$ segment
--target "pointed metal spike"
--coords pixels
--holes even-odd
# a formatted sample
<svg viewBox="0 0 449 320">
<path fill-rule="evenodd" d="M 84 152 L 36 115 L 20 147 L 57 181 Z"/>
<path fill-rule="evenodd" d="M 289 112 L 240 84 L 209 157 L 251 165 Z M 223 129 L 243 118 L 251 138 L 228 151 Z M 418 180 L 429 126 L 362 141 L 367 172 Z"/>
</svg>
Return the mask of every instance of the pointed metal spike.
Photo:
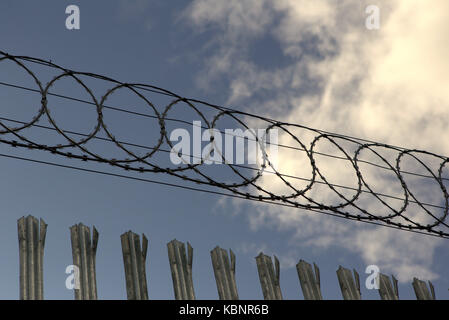
<svg viewBox="0 0 449 320">
<path fill-rule="evenodd" d="M 314 263 L 313 262 L 314 268 L 315 276 L 318 287 L 320 288 L 320 272 L 318 266 Z"/>
</svg>

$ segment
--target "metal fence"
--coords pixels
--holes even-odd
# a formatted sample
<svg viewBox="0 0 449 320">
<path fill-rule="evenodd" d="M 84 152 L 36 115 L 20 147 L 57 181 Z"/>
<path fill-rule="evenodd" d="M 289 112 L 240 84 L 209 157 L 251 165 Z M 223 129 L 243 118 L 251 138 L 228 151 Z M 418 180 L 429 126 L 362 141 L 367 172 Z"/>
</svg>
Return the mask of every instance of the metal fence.
<svg viewBox="0 0 449 320">
<path fill-rule="evenodd" d="M 40 300 L 44 298 L 43 261 L 45 240 L 47 225 L 43 220 L 30 216 L 19 218 L 18 223 L 19 256 L 20 262 L 20 299 L 27 300 Z M 80 223 L 70 227 L 73 262 L 75 269 L 75 278 L 74 299 L 79 300 L 97 300 L 96 265 L 95 260 L 99 235 L 95 226 L 91 229 Z M 142 234 L 142 243 L 139 235 L 129 231 L 121 235 L 121 239 L 127 296 L 128 300 L 148 300 L 148 294 L 146 272 L 146 262 L 148 243 L 146 236 Z M 174 295 L 176 300 L 195 300 L 194 282 L 192 274 L 193 256 L 193 247 L 187 242 L 187 251 L 184 243 L 175 239 L 167 244 L 168 256 L 173 282 Z M 218 246 L 210 252 L 219 298 L 223 300 L 238 300 L 239 298 L 235 275 L 236 271 L 236 257 L 232 250 L 227 251 Z M 255 258 L 263 296 L 267 300 L 283 300 L 280 283 L 280 265 L 277 256 L 273 259 L 262 252 Z M 313 266 L 304 260 L 300 260 L 296 266 L 300 285 L 305 300 L 322 300 L 320 272 L 318 267 L 314 262 Z M 359 273 L 340 266 L 336 272 L 342 295 L 344 300 L 358 300 L 362 299 Z M 377 280 L 379 296 L 383 300 L 399 300 L 398 282 L 393 275 L 391 279 L 387 276 L 379 273 Z M 414 278 L 412 284 L 417 300 L 435 300 L 435 291 L 432 283 Z"/>
</svg>

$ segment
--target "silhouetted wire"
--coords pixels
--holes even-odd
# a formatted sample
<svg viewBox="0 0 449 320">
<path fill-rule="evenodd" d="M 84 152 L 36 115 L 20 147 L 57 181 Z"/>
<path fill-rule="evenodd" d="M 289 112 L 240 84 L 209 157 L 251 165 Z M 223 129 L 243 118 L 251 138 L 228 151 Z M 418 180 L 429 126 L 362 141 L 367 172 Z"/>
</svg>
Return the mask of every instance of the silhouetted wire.
<svg viewBox="0 0 449 320">
<path fill-rule="evenodd" d="M 73 71 L 43 60 L 30 57 L 13 56 L 0 51 L 0 61 L 9 60 L 15 63 L 27 72 L 34 80 L 39 90 L 11 84 L 15 88 L 41 93 L 41 107 L 38 114 L 29 122 L 20 127 L 11 128 L 0 122 L 3 129 L 0 134 L 10 133 L 23 142 L 2 139 L 1 142 L 15 146 L 43 150 L 68 158 L 105 163 L 132 172 L 143 172 L 166 173 L 182 180 L 224 189 L 236 196 L 251 200 L 270 201 L 309 210 L 330 211 L 344 218 L 366 222 L 374 220 L 383 225 L 392 225 L 402 230 L 415 231 L 423 230 L 441 237 L 449 237 L 449 233 L 435 228 L 441 225 L 449 229 L 449 225 L 445 222 L 449 211 L 449 195 L 443 183 L 443 172 L 449 163 L 449 158 L 423 150 L 408 149 L 316 129 L 302 125 L 278 121 L 265 117 L 193 99 L 184 98 L 168 90 L 147 84 L 124 83 L 108 77 L 92 73 Z M 179 119 L 170 119 L 166 114 L 179 103 L 183 103 L 196 112 L 206 125 L 206 129 L 215 129 L 215 123 L 222 117 L 233 119 L 249 130 L 244 121 L 255 119 L 264 121 L 268 125 L 264 132 L 278 128 L 282 130 L 302 147 L 284 146 L 304 152 L 309 159 L 312 175 L 307 186 L 299 190 L 285 179 L 285 175 L 280 174 L 270 161 L 265 152 L 263 158 L 263 163 L 255 176 L 249 177 L 242 174 L 236 165 L 231 164 L 221 155 L 229 169 L 243 181 L 228 183 L 213 178 L 202 171 L 211 153 L 193 164 L 184 160 L 184 165 L 176 168 L 165 168 L 149 160 L 157 151 L 162 151 L 161 147 L 165 141 L 173 151 L 172 141 L 168 137 L 165 125 L 166 121 L 186 121 Z M 116 111 L 123 111 L 118 108 L 105 106 L 105 101 L 115 90 L 126 88 L 142 98 L 154 113 L 153 118 L 159 121 L 160 136 L 152 151 L 142 156 L 130 150 L 107 129 L 107 125 L 103 120 L 102 108 L 109 108 Z M 93 130 L 79 141 L 75 141 L 67 132 L 59 128 L 51 115 L 47 103 L 47 96 L 51 95 L 62 98 L 67 96 L 54 94 L 49 91 L 56 82 L 65 77 L 70 77 L 83 87 L 93 100 L 89 103 L 97 108 L 97 123 Z M 344 159 L 351 163 L 358 180 L 357 193 L 350 198 L 337 191 L 340 187 L 329 182 L 322 173 L 314 158 L 319 153 L 314 149 L 320 140 L 325 140 L 335 146 L 345 157 L 323 154 L 338 159 Z M 364 178 L 358 163 L 369 163 L 358 158 L 366 149 L 386 164 L 386 167 L 371 163 L 368 164 L 393 171 L 399 181 L 404 192 L 403 206 L 399 209 L 393 208 L 381 198 L 381 194 L 374 192 Z M 438 184 L 444 196 L 444 213 L 437 216 L 426 208 L 426 204 L 418 199 L 406 183 L 403 177 L 404 172 L 400 167 L 405 156 L 413 158 L 431 175 L 412 174 L 434 179 Z M 64 137 L 68 142 L 51 146 L 31 140 L 19 133 L 24 129 L 34 126 L 45 113 L 50 123 L 60 136 Z M 87 148 L 86 143 L 92 139 L 98 138 L 97 133 L 103 131 L 116 146 L 132 157 L 123 159 L 106 158 Z M 44 87 L 33 71 L 23 64 L 28 61 L 45 65 L 63 72 L 56 76 Z M 314 184 L 323 182 L 343 201 L 338 204 L 324 203 L 309 195 Z M 267 166 L 271 168 L 276 175 L 292 193 L 279 194 L 270 186 L 256 184 Z M 102 96 L 101 101 L 97 100 L 92 91 L 80 78 L 81 76 L 103 80 L 116 85 Z M 146 90 L 175 98 L 161 114 L 150 101 L 137 90 Z M 380 215 L 378 210 L 370 212 L 360 195 L 367 190 L 391 212 L 386 215 Z M 415 203 L 434 222 L 425 224 L 405 214 L 410 203 Z M 290 132 L 291 128 L 303 129 L 316 136 L 307 148 L 296 135 Z M 437 173 L 421 160 L 425 154 L 441 161 Z M 198 109 L 199 105 L 219 112 L 210 123 L 204 114 Z M 376 148 L 396 152 L 396 157 L 393 164 L 376 151 Z M 349 152 L 352 156 L 345 150 L 341 141 L 355 145 L 357 149 Z M 77 148 L 85 154 L 74 154 L 66 148 Z M 356 208 L 361 214 L 350 212 L 345 208 Z M 147 115 L 126 110 L 124 111 L 137 116 Z M 195 173 L 198 177 L 186 176 L 183 172 Z M 78 102 L 89 102 L 78 98 L 67 97 Z M 300 203 L 298 199 L 306 199 L 308 204 Z M 248 192 L 247 187 L 254 187 L 256 191 Z M 246 116 L 244 120 L 239 119 L 237 115 Z M 255 134 L 255 141 L 260 142 Z M 214 136 L 211 140 L 215 146 Z"/>
<path fill-rule="evenodd" d="M 156 119 L 158 118 L 155 116 L 146 114 L 132 111 L 121 108 L 105 105 L 103 105 L 103 108 L 116 111 L 149 118 Z M 48 92 L 47 95 L 57 97 L 95 106 L 95 103 L 81 99 L 55 93 Z M 40 90 L 25 87 L 0 81 L 0 85 L 11 87 L 28 91 L 36 93 L 40 93 Z M 268 140 L 266 144 L 299 151 L 305 152 L 305 149 L 283 144 L 272 143 Z M 196 125 L 184 120 L 175 118 L 164 118 L 164 120 L 181 123 L 198 127 L 207 130 L 208 128 L 204 126 L 200 126 Z M 332 155 L 327 153 L 319 152 L 315 151 L 314 154 L 332 158 L 345 161 L 350 161 L 347 158 L 339 156 Z M 386 170 L 393 171 L 391 168 L 384 166 L 365 160 L 359 160 L 360 163 L 364 163 L 373 166 Z M 426 175 L 408 171 L 400 171 L 402 173 L 419 177 L 433 179 L 433 177 Z M 217 129 L 221 134 L 235 136 L 237 135 Z M 257 141 L 254 139 L 249 138 L 251 137 L 245 137 L 250 141 Z M 370 141 L 365 139 L 353 138 L 362 141 Z M 442 177 L 442 181 L 443 180 L 449 181 L 449 178 Z M 334 134 L 334 133 L 318 130 L 319 131 L 325 133 Z M 351 137 L 342 135 L 342 137 L 346 137 L 351 138 Z M 403 147 L 397 147 L 403 149 Z"/>
<path fill-rule="evenodd" d="M 376 192 L 371 192 L 363 188 L 362 192 L 376 195 L 396 200 L 403 201 L 406 199 L 402 198 L 390 195 Z M 355 191 L 359 190 L 352 187 L 336 184 L 330 183 L 326 183 L 322 181 L 315 181 L 316 183 L 325 185 L 329 185 L 340 188 Z M 145 149 L 154 149 L 153 147 L 132 143 L 124 141 L 120 141 L 121 144 L 140 148 Z M 299 180 L 304 181 L 311 182 L 312 180 L 307 178 L 286 174 L 279 173 L 280 175 L 285 177 Z M 15 123 L 26 124 L 26 122 L 4 117 L 0 117 L 0 121 L 1 120 L 7 121 Z M 260 169 L 239 164 L 236 164 L 233 166 L 254 171 L 258 171 Z M 89 135 L 81 133 L 75 131 L 67 130 L 62 130 L 66 133 L 85 137 Z M 56 131 L 56 129 L 51 127 L 40 125 L 34 124 L 31 126 L 38 128 L 47 130 Z M 95 136 L 93 139 L 113 143 L 114 141 L 110 139 Z M 446 208 L 438 205 L 422 202 L 421 203 L 427 206 L 442 209 Z M 173 151 L 162 149 L 157 150 L 166 153 L 170 153 Z M 185 156 L 191 156 L 200 159 L 200 157 L 180 153 L 180 155 Z M 263 172 L 271 174 L 276 174 L 275 172 L 267 170 Z M 418 202 L 411 200 L 409 202 L 417 204 Z M 38 149 L 34 147 L 26 146 L 28 148 Z M 2 140 L 0 138 L 0 143 Z"/>
<path fill-rule="evenodd" d="M 56 167 L 97 174 L 114 177 L 155 184 L 176 188 L 205 193 L 212 194 L 234 198 L 245 200 L 250 200 L 256 202 L 278 206 L 299 209 L 298 207 L 292 205 L 276 202 L 264 200 L 260 201 L 255 199 L 251 199 L 233 194 L 210 190 L 187 186 L 151 179 L 141 178 L 119 174 L 97 170 L 78 167 L 29 158 L 1 153 L 0 152 L 0 157 L 24 161 L 39 164 L 43 164 Z M 341 215 L 314 209 L 301 208 L 309 211 L 334 217 L 366 223 L 372 225 L 400 230 L 439 238 L 449 239 L 449 237 L 442 237 L 438 235 L 415 230 L 410 230 L 397 227 L 393 225 L 387 225 L 375 222 L 374 221 L 360 220 L 342 217 Z"/>
<path fill-rule="evenodd" d="M 26 56 L 13 56 L 13 57 L 27 61 L 33 63 L 38 64 L 57 69 L 63 70 L 67 72 L 75 73 L 87 76 L 101 80 L 106 80 L 115 82 L 117 81 L 109 77 L 89 72 L 79 72 L 59 66 L 50 61 L 47 61 L 43 59 Z M 313 129 L 319 132 L 323 133 L 370 143 L 378 143 L 387 146 L 395 148 L 404 150 L 408 150 L 408 148 L 394 145 L 390 144 L 383 144 L 373 140 L 333 132 L 320 129 Z M 217 107 L 221 109 L 233 112 L 238 112 L 242 114 L 250 116 L 254 116 L 254 114 L 247 112 L 228 107 L 215 105 L 208 102 L 203 101 L 199 99 L 191 98 L 184 98 L 184 99 L 195 102 L 203 104 L 209 106 Z M 153 88 L 144 87 L 137 85 L 135 86 L 139 89 L 154 93 L 172 97 L 179 97 L 179 96 L 165 89 L 159 88 L 156 86 L 150 86 Z M 271 118 L 262 116 L 258 116 L 259 118 L 274 122 L 279 122 L 278 120 Z M 0 50 L 0 54 L 3 54 L 8 56 L 12 56 L 4 52 Z M 300 126 L 307 128 L 311 128 L 304 125 Z M 448 158 L 447 156 L 441 156 Z"/>
</svg>

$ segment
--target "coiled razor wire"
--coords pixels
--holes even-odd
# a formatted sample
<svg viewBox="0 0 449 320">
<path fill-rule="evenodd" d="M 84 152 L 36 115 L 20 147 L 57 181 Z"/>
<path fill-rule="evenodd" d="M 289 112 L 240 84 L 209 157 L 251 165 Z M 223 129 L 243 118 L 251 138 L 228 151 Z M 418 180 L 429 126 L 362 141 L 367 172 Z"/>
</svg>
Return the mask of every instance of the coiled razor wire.
<svg viewBox="0 0 449 320">
<path fill-rule="evenodd" d="M 448 164 L 449 158 L 422 150 L 403 148 L 327 132 L 297 124 L 281 122 L 261 116 L 211 104 L 200 100 L 185 98 L 163 88 L 141 83 L 124 83 L 108 77 L 91 73 L 73 71 L 41 59 L 23 56 L 16 56 L 0 51 L 0 64 L 4 61 L 11 61 L 24 70 L 34 81 L 38 88 L 34 90 L 41 95 L 40 107 L 36 115 L 28 122 L 15 121 L 21 125 L 10 127 L 0 120 L 0 135 L 13 134 L 18 140 L 0 139 L 1 143 L 32 149 L 44 150 L 67 158 L 104 163 L 129 171 L 139 172 L 164 173 L 182 180 L 224 189 L 233 194 L 252 200 L 276 202 L 285 205 L 314 211 L 318 210 L 330 212 L 352 220 L 367 221 L 411 231 L 423 232 L 449 239 L 449 227 L 447 223 L 449 195 L 443 183 L 443 171 Z M 240 166 L 228 163 L 222 154 L 223 161 L 242 181 L 238 183 L 226 183 L 213 178 L 206 174 L 203 169 L 207 158 L 192 164 L 186 162 L 176 168 L 163 168 L 154 158 L 166 143 L 173 151 L 173 146 L 168 136 L 166 125 L 171 111 L 181 103 L 189 107 L 199 116 L 206 129 L 215 129 L 218 120 L 227 117 L 237 122 L 246 129 L 250 129 L 244 121 L 258 120 L 266 124 L 265 129 L 266 135 L 275 128 L 292 138 L 306 155 L 310 166 L 311 176 L 306 186 L 300 189 L 292 185 L 276 168 L 270 161 L 260 138 L 255 134 L 253 139 L 258 142 L 263 153 L 263 163 L 252 177 L 248 177 L 240 171 Z M 159 137 L 149 152 L 141 156 L 130 150 L 127 144 L 118 140 L 107 126 L 103 116 L 103 111 L 106 107 L 105 102 L 110 95 L 120 89 L 126 89 L 134 94 L 148 106 L 159 125 Z M 83 134 L 81 139 L 76 140 L 58 126 L 49 109 L 47 97 L 53 94 L 48 91 L 56 82 L 65 78 L 73 79 L 86 91 L 91 100 L 87 102 L 95 106 L 98 121 L 89 134 Z M 317 142 L 325 140 L 337 148 L 354 169 L 358 186 L 354 195 L 349 198 L 337 190 L 336 186 L 328 181 L 316 163 L 315 158 Z M 369 151 L 384 163 L 386 168 L 392 171 L 399 182 L 404 194 L 402 207 L 398 209 L 392 208 L 367 182 L 359 166 L 362 161 L 359 157 L 362 151 Z M 442 191 L 444 206 L 430 205 L 420 201 L 407 185 L 403 176 L 405 171 L 401 170 L 401 160 L 406 156 L 413 158 L 430 174 L 426 176 L 433 179 Z M 46 117 L 52 128 L 68 142 L 64 144 L 50 145 L 40 143 L 24 136 L 23 130 L 35 126 L 42 117 Z M 117 147 L 125 152 L 128 157 L 123 159 L 106 158 L 85 146 L 89 141 L 95 138 L 100 131 L 104 131 L 108 137 Z M 278 194 L 259 183 L 260 178 L 267 167 L 292 191 L 288 194 Z M 316 183 L 326 184 L 342 202 L 338 204 L 332 204 L 319 201 L 312 196 L 310 191 Z M 56 69 L 61 72 L 44 86 L 34 72 L 25 65 L 27 61 Z M 101 99 L 97 99 L 90 88 L 81 80 L 81 76 L 100 80 L 113 84 L 112 88 L 105 93 Z M 388 213 L 371 212 L 360 200 L 362 192 L 368 192 L 382 204 Z M 165 95 L 174 99 L 161 111 L 140 92 L 147 91 Z M 429 223 L 423 223 L 404 214 L 412 202 L 423 210 Z M 305 130 L 314 134 L 314 138 L 308 148 L 293 132 L 298 129 Z M 432 156 L 440 162 L 436 174 L 419 156 Z M 397 155 L 393 164 L 380 154 L 379 149 L 393 151 Z M 198 108 L 200 105 L 216 111 L 216 115 L 209 120 Z M 357 146 L 355 152 L 344 149 L 344 144 L 349 142 Z M 428 210 L 427 206 L 441 208 L 443 212 L 437 215 Z M 194 172 L 198 178 L 186 175 Z M 80 153 L 67 151 L 76 148 Z M 300 200 L 306 199 L 307 203 L 301 203 Z M 256 191 L 248 191 L 250 186 Z M 210 141 L 214 141 L 213 134 Z"/>
</svg>

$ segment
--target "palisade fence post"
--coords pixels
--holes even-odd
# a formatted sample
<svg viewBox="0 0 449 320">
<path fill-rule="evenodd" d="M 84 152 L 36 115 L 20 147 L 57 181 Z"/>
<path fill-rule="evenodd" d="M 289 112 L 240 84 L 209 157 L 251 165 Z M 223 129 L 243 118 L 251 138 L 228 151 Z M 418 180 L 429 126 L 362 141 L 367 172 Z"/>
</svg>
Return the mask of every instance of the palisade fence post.
<svg viewBox="0 0 449 320">
<path fill-rule="evenodd" d="M 211 256 L 217 287 L 218 292 L 220 300 L 238 300 L 238 294 L 236 285 L 235 274 L 235 255 L 230 249 L 230 260 L 227 251 L 217 246 L 216 248 L 211 251 Z"/>
<path fill-rule="evenodd" d="M 79 281 L 75 281 L 79 284 L 79 288 L 74 289 L 75 300 L 97 300 L 96 271 L 96 253 L 99 234 L 96 228 L 93 226 L 92 239 L 89 227 L 88 227 L 80 223 L 78 225 L 74 225 L 70 228 L 71 236 L 72 253 L 73 259 L 73 264 L 78 268 L 79 272 L 74 273 L 79 277 Z"/>
<path fill-rule="evenodd" d="M 38 220 L 34 217 L 30 215 L 29 216 L 18 219 L 19 260 L 20 262 L 20 300 L 43 300 L 43 260 L 45 241 L 47 226 L 43 219 Z"/>
<path fill-rule="evenodd" d="M 146 260 L 148 245 L 148 240 L 144 234 L 142 234 L 142 246 L 140 243 L 140 236 L 130 231 L 129 231 L 121 235 L 121 241 L 124 265 L 125 273 L 127 296 L 128 300 L 148 300 L 148 292 L 146 274 Z"/>
<path fill-rule="evenodd" d="M 379 289 L 378 289 L 380 297 L 383 300 L 399 300 L 398 287 L 398 281 L 392 274 L 392 283 L 389 278 L 389 277 L 379 272 L 378 277 L 378 281 Z"/>
<path fill-rule="evenodd" d="M 300 260 L 296 266 L 299 279 L 303 294 L 305 300 L 323 300 L 322 295 L 320 287 L 320 274 L 319 269 L 314 262 L 314 271 L 312 270 L 312 266 L 304 260 Z"/>
<path fill-rule="evenodd" d="M 172 276 L 175 299 L 178 300 L 195 300 L 192 272 L 193 256 L 193 249 L 188 241 L 187 244 L 187 256 L 185 244 L 175 239 L 167 244 L 168 255 Z"/>
<path fill-rule="evenodd" d="M 275 264 L 275 268 L 273 265 L 272 258 L 266 255 L 262 252 L 255 258 L 256 262 L 260 281 L 264 298 L 266 300 L 283 300 L 280 284 L 280 269 L 278 257 L 274 256 Z"/>
<path fill-rule="evenodd" d="M 350 270 L 339 266 L 337 272 L 337 276 L 344 300 L 361 300 L 360 283 L 360 279 L 358 274 L 356 270 L 353 270 L 354 274 L 354 278 L 353 278 Z"/>
<path fill-rule="evenodd" d="M 435 300 L 435 292 L 433 284 L 429 281 L 428 280 L 429 285 L 428 289 L 427 286 L 425 282 L 416 278 L 413 278 L 413 282 L 412 283 L 415 293 L 416 296 L 418 300 Z"/>
</svg>

